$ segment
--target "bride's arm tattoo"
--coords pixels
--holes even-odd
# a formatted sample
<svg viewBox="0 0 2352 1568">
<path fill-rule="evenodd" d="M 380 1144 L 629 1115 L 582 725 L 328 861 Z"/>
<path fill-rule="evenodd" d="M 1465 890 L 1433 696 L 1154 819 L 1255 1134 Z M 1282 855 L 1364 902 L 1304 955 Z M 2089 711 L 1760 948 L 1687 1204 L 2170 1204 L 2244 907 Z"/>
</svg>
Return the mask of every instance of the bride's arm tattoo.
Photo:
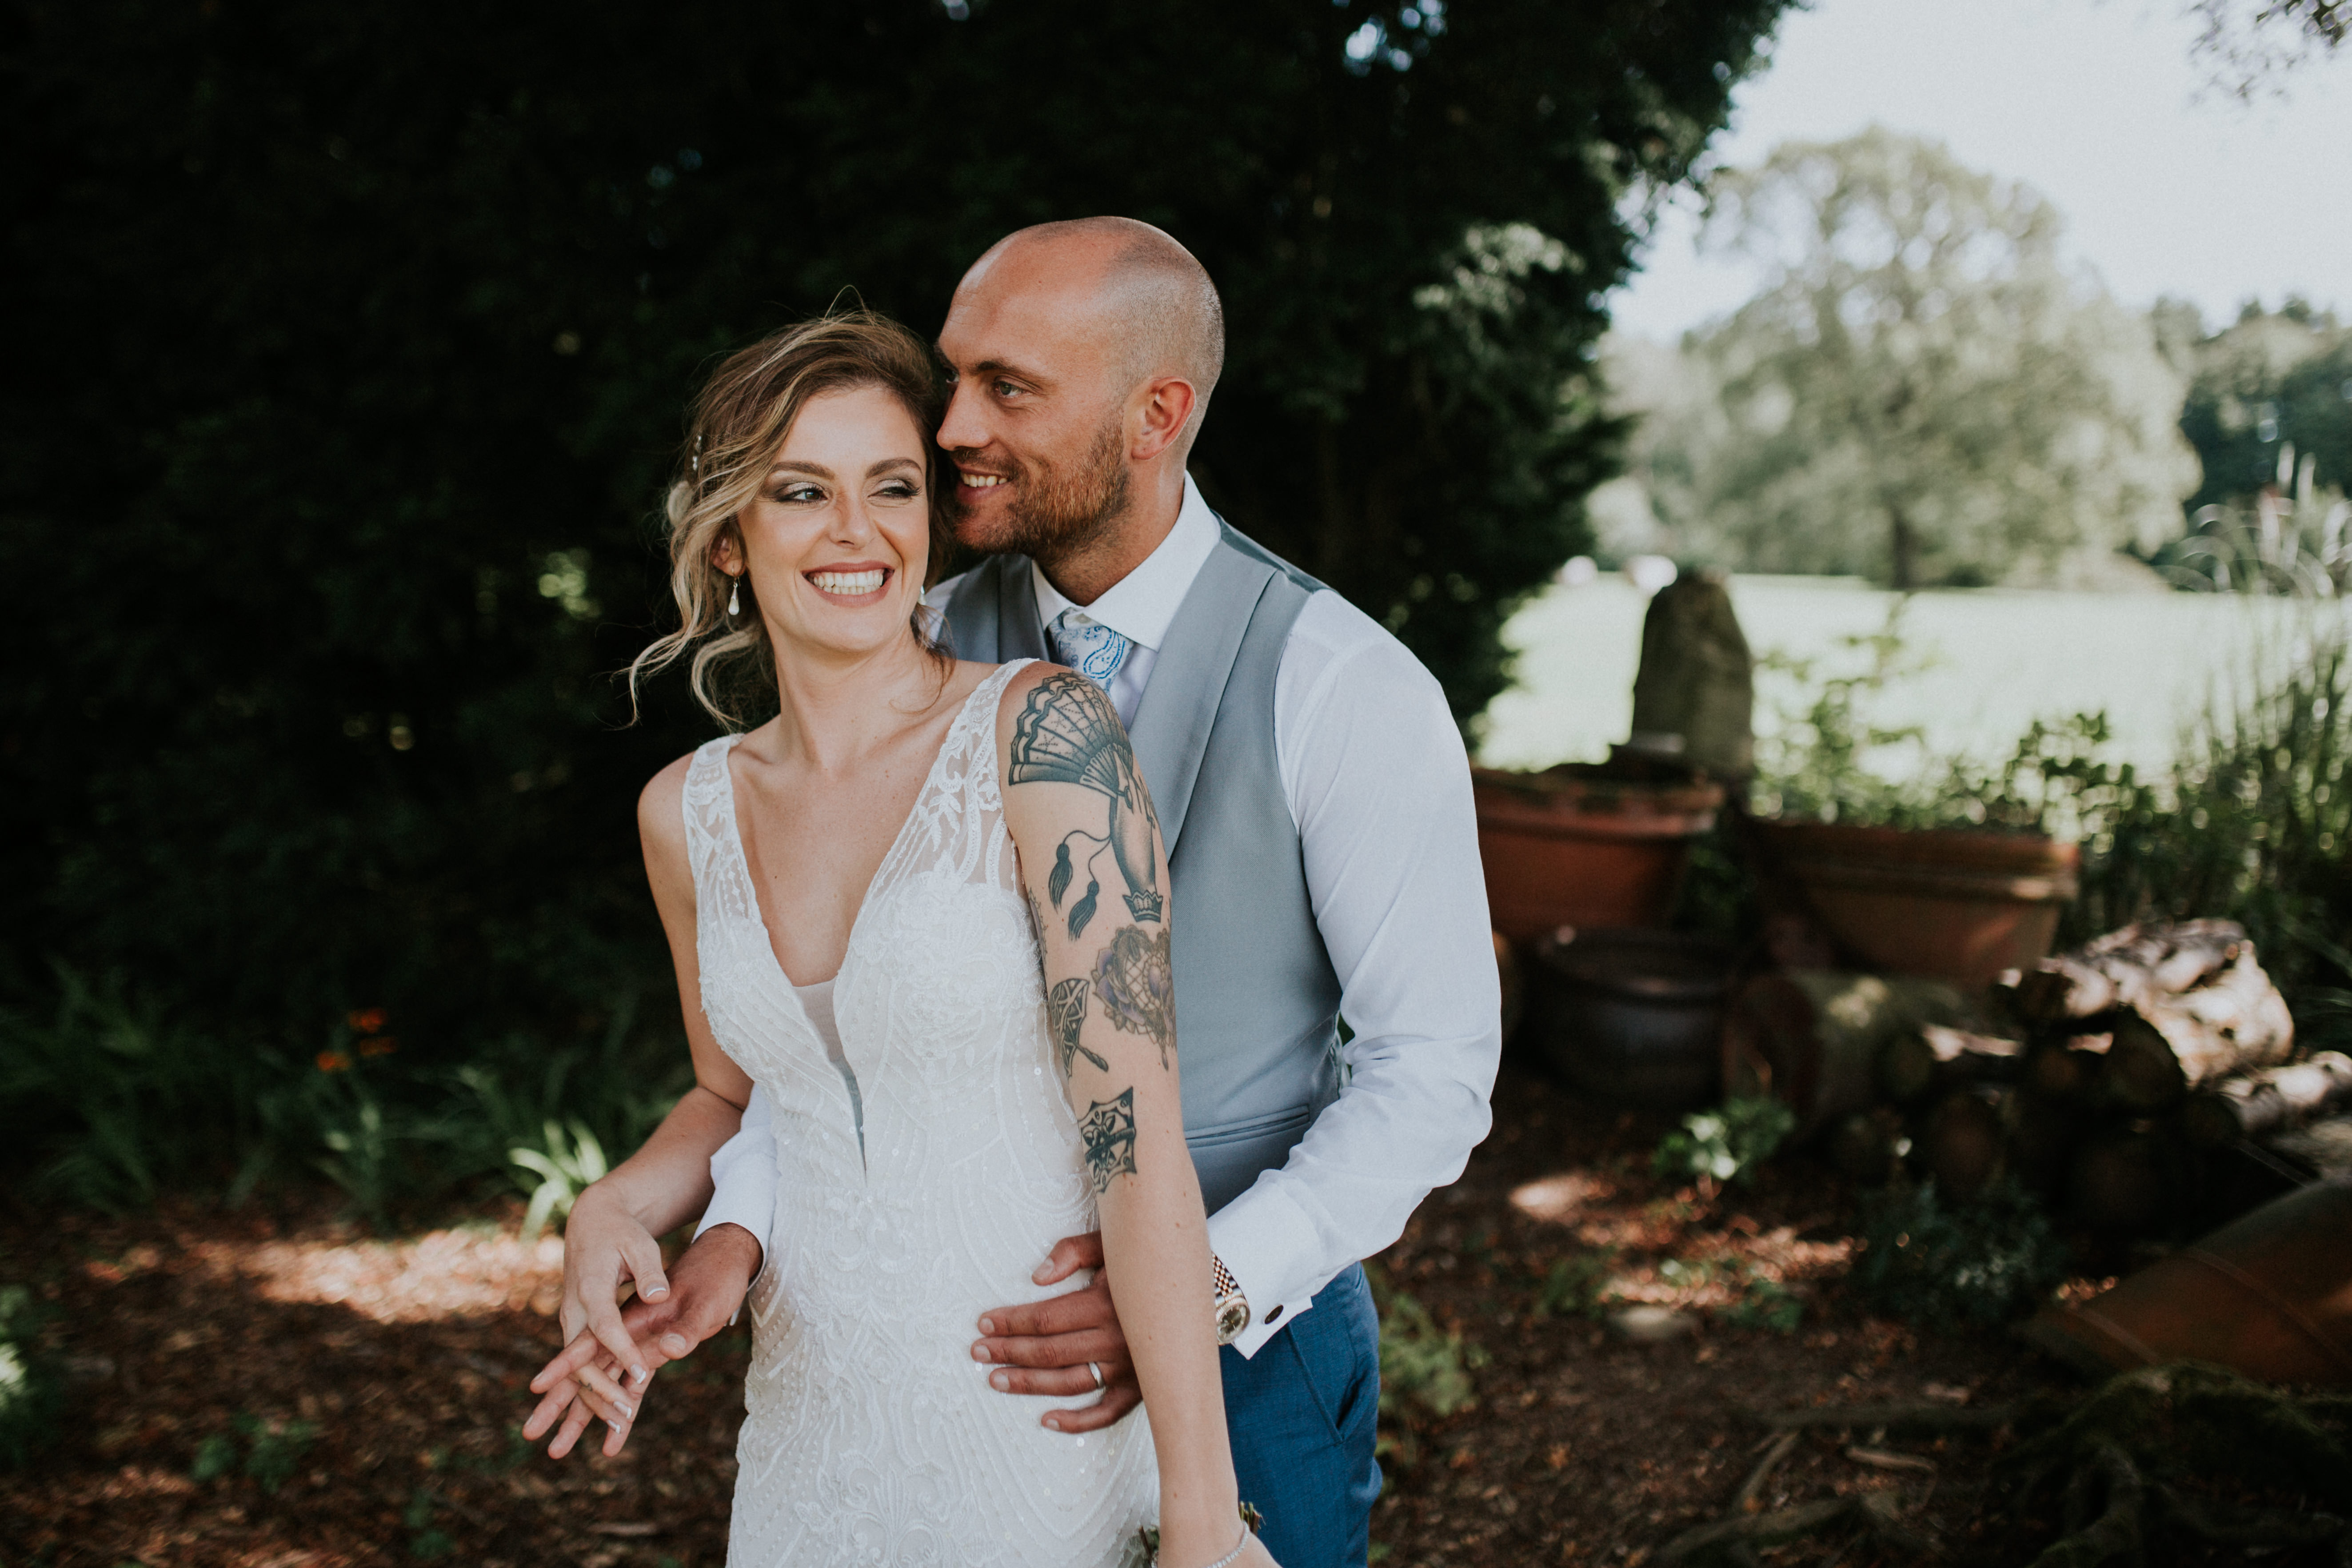
<svg viewBox="0 0 2352 1568">
<path fill-rule="evenodd" d="M 1133 1111 L 1133 1089 L 1123 1090 L 1109 1102 L 1093 1101 L 1079 1123 L 1087 1171 L 1094 1191 L 1098 1194 L 1107 1191 L 1117 1174 L 1137 1173 L 1135 1155 L 1137 1133 Z"/>
<path fill-rule="evenodd" d="M 1070 937 L 1080 937 L 1095 914 L 1101 889 L 1095 867 L 1107 849 L 1125 883 L 1123 900 L 1132 920 L 1158 924 L 1164 920 L 1165 899 L 1158 885 L 1154 842 L 1158 823 L 1129 739 L 1101 689 L 1081 676 L 1065 673 L 1045 678 L 1027 695 L 1010 745 L 1009 785 L 1036 781 L 1076 784 L 1107 799 L 1106 832 L 1099 836 L 1077 828 L 1062 837 L 1047 882 L 1047 897 L 1059 912 L 1082 860 L 1088 878 L 1085 891 L 1069 908 L 1066 918 Z"/>
<path fill-rule="evenodd" d="M 1118 1029 L 1151 1039 L 1158 1046 L 1164 1069 L 1176 1042 L 1170 930 L 1163 924 L 1150 936 L 1137 926 L 1121 927 L 1097 957 L 1093 978 L 1104 1016 Z"/>
<path fill-rule="evenodd" d="M 1087 1012 L 1088 981 L 1083 978 L 1070 978 L 1055 984 L 1049 995 L 1047 1005 L 1052 1035 L 1057 1047 L 1059 1067 L 1066 1081 L 1072 1072 L 1076 1058 L 1082 1055 L 1098 1070 L 1110 1071 L 1108 1061 L 1081 1043 L 1080 1037 Z"/>
</svg>

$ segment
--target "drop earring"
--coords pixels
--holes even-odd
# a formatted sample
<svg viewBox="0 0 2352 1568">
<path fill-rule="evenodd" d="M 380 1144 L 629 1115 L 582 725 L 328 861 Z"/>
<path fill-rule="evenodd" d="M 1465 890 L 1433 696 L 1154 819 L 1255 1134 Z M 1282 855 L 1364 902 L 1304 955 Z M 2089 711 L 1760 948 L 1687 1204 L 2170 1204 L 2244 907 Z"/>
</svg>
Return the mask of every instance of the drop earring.
<svg viewBox="0 0 2352 1568">
<path fill-rule="evenodd" d="M 730 578 L 730 591 L 727 607 L 727 615 L 731 619 L 740 614 L 740 574 Z"/>
</svg>

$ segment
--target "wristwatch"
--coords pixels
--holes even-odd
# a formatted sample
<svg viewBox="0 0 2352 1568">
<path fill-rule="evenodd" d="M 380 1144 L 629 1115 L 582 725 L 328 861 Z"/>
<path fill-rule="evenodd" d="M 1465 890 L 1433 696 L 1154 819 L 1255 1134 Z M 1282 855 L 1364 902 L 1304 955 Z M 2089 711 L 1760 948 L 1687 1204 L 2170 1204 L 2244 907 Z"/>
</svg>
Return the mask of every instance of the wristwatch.
<svg viewBox="0 0 2352 1568">
<path fill-rule="evenodd" d="M 1222 1260 L 1213 1254 L 1213 1302 L 1218 1345 L 1230 1345 L 1249 1325 L 1252 1320 L 1251 1308 L 1236 1281 Z"/>
</svg>

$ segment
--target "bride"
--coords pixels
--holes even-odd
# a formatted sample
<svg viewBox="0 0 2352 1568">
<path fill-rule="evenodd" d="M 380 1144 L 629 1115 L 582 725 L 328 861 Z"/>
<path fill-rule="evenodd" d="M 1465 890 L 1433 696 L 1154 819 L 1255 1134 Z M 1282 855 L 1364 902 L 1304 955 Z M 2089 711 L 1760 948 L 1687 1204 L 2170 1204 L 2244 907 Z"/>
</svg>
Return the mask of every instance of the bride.
<svg viewBox="0 0 2352 1568">
<path fill-rule="evenodd" d="M 698 1086 L 643 1150 L 582 1197 L 583 1208 L 621 1207 L 657 1236 L 690 1219 L 708 1193 L 708 1163 L 757 1082 L 774 1104 L 782 1169 L 772 1252 L 750 1291 L 755 1339 L 730 1533 L 730 1564 L 1118 1564 L 1139 1552 L 1139 1531 L 1156 1521 L 1166 1568 L 1272 1563 L 1241 1520 L 1210 1314 L 1211 1263 L 1200 1192 L 1181 1131 L 1162 842 L 1126 735 L 1104 694 L 1083 676 L 1039 663 L 960 663 L 930 643 L 921 595 L 944 525 L 937 375 L 927 346 L 897 323 L 861 312 L 797 325 L 726 360 L 696 402 L 685 469 L 670 500 L 672 585 L 683 625 L 641 655 L 632 679 L 686 658 L 696 698 L 730 729 L 742 703 L 776 704 L 775 718 L 710 742 L 654 778 L 638 809 L 647 868 L 677 973 Z M 1097 1228 L 1149 1417 L 1082 1436 L 1040 1424 L 1045 1401 L 995 1393 L 969 1352 L 970 1323 L 990 1305 L 1041 1299 L 1031 1274 L 1058 1238 Z M 624 1432 L 645 1373 L 583 1336 L 534 1385 L 552 1390 L 528 1430 L 544 1434 L 575 1393 Z M 585 1417 L 577 1405 L 553 1451 L 567 1449 Z"/>
</svg>

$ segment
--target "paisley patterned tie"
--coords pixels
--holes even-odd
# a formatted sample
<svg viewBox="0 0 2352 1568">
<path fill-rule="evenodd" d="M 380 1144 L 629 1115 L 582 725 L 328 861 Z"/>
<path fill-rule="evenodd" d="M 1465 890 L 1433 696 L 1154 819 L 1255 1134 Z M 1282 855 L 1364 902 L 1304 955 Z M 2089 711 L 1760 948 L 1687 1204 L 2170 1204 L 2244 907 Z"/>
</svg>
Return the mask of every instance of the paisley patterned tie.
<svg viewBox="0 0 2352 1568">
<path fill-rule="evenodd" d="M 1133 646 L 1130 640 L 1110 627 L 1097 623 L 1075 606 L 1064 609 L 1046 627 L 1049 647 L 1055 659 L 1084 675 L 1108 692 L 1110 682 Z"/>
</svg>

